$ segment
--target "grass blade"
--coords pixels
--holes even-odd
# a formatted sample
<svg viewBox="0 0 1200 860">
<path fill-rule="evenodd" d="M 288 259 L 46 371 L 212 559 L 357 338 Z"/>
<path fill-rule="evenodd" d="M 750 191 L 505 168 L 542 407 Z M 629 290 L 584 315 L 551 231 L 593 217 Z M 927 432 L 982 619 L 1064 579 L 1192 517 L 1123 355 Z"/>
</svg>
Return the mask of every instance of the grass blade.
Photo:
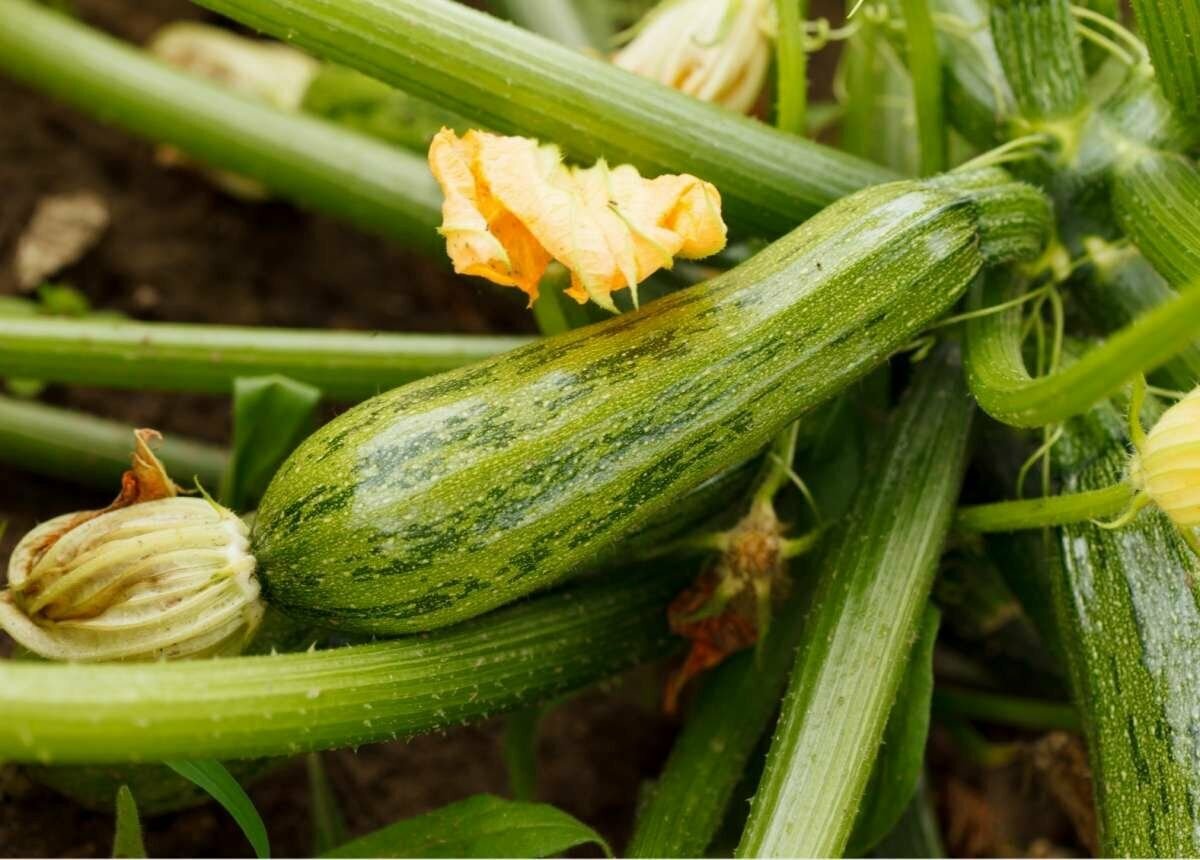
<svg viewBox="0 0 1200 860">
<path fill-rule="evenodd" d="M 554 855 L 583 844 L 594 843 L 600 846 L 608 858 L 613 856 L 605 840 L 591 828 L 553 806 L 510 801 L 489 795 L 477 795 L 420 816 L 401 821 L 354 840 L 321 856 L 329 858 L 423 858 L 544 857 Z"/>
<path fill-rule="evenodd" d="M 115 829 L 112 856 L 116 860 L 125 860 L 125 858 L 147 858 L 137 804 L 135 798 L 127 785 L 121 785 L 117 791 L 115 814 Z"/>
<path fill-rule="evenodd" d="M 543 712 L 540 706 L 515 711 L 506 718 L 503 739 L 503 752 L 511 793 L 516 800 L 526 802 L 534 801 L 537 794 L 538 759 L 537 750 L 538 731 Z"/>
<path fill-rule="evenodd" d="M 266 829 L 257 810 L 240 785 L 219 761 L 211 760 L 166 760 L 165 764 L 175 772 L 191 781 L 211 795 L 236 821 L 259 859 L 270 858 L 270 848 Z"/>
<path fill-rule="evenodd" d="M 306 768 L 309 784 L 310 812 L 312 817 L 314 854 L 319 855 L 346 842 L 346 827 L 343 815 L 319 753 L 309 753 L 306 757 Z"/>
</svg>

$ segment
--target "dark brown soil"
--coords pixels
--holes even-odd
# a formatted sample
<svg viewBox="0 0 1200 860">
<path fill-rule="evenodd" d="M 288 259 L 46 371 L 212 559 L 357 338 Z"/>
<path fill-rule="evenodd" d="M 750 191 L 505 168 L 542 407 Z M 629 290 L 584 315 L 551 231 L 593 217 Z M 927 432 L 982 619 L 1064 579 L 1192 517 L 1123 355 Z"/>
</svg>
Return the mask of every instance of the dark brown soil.
<svg viewBox="0 0 1200 860">
<path fill-rule="evenodd" d="M 157 167 L 149 145 L 102 126 L 23 87 L 0 81 L 0 295 L 17 291 L 11 265 L 14 244 L 39 199 L 48 194 L 84 189 L 101 195 L 113 219 L 100 244 L 62 275 L 98 308 L 116 309 L 139 319 L 417 331 L 530 331 L 532 322 L 516 292 L 452 277 L 443 266 L 324 218 L 279 203 L 251 204 L 235 201 L 188 172 Z M 618 693 L 592 692 L 556 710 L 544 724 L 541 742 L 542 797 L 594 824 L 616 845 L 626 837 L 640 780 L 656 772 L 669 747 L 671 728 L 653 710 Z M 353 834 L 483 791 L 507 793 L 499 740 L 500 722 L 325 757 Z M 88 813 L 12 772 L 0 770 L 0 856 L 109 856 L 113 821 L 109 815 Z M 52 402 L 162 430 L 220 441 L 227 439 L 229 415 L 225 399 L 54 388 L 45 397 Z M 42 518 L 107 502 L 105 495 L 0 467 L 0 518 L 10 525 L 0 551 L 1 568 L 15 538 Z M 149 821 L 146 836 L 151 857 L 245 855 L 248 846 L 226 815 L 209 806 Z M 275 773 L 250 791 L 266 820 L 277 856 L 311 853 L 306 776 L 302 761 Z M 82 18 L 120 36 L 141 41 L 165 20 L 206 15 L 183 0 L 77 0 Z"/>
</svg>

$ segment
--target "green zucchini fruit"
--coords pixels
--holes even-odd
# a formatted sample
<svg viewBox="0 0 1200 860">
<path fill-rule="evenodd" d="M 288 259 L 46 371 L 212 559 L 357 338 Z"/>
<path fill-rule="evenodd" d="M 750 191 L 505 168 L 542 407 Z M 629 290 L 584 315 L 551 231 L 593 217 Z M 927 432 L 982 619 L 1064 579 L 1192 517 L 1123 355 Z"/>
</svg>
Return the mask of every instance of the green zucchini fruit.
<svg viewBox="0 0 1200 860">
<path fill-rule="evenodd" d="M 773 434 L 875 367 L 953 305 L 987 261 L 1037 252 L 1049 217 L 1042 195 L 994 170 L 987 173 L 1000 189 L 982 188 L 978 176 L 962 177 L 964 192 L 949 181 L 887 183 L 845 198 L 732 271 L 621 316 L 382 394 L 343 414 L 301 444 L 280 470 L 262 499 L 252 539 L 267 600 L 285 612 L 323 625 L 366 632 L 403 633 L 429 629 L 469 618 L 609 559 L 624 541 L 698 485 L 763 448 Z"/>
<path fill-rule="evenodd" d="M 1200 277 L 1200 170 L 1190 158 L 1178 154 L 1141 150 L 1121 161 L 1115 170 L 1113 190 L 1113 209 L 1122 228 L 1161 275 L 1174 287 L 1181 288 Z"/>
<path fill-rule="evenodd" d="M 1196 561 L 1164 514 L 1148 508 L 1130 525 L 1114 532 L 1086 522 L 1062 528 L 1060 538 L 1062 564 L 1052 577 L 1057 624 L 1088 746 L 1094 782 L 1102 856 L 1195 856 L 1200 853 L 1200 678 L 1200 611 L 1195 583 Z M 1055 449 L 1056 463 L 1065 474 L 1065 492 L 1095 489 L 1123 479 L 1127 465 L 1126 420 L 1109 404 L 1067 423 L 1065 436 Z"/>
<path fill-rule="evenodd" d="M 1082 53 L 1068 0 L 991 0 L 990 21 L 995 45 L 1007 79 L 1016 99 L 1021 116 L 1029 120 L 1053 120 L 1073 114 L 1082 105 L 1085 75 Z"/>
</svg>

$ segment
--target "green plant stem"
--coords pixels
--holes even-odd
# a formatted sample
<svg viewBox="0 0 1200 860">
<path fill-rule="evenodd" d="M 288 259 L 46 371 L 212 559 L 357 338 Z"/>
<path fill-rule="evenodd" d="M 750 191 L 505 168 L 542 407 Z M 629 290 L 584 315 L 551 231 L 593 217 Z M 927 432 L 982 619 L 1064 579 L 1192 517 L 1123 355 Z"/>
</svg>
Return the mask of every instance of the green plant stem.
<svg viewBox="0 0 1200 860">
<path fill-rule="evenodd" d="M 1039 731 L 1063 730 L 1068 731 L 1080 731 L 1079 715 L 1073 705 L 1012 696 L 939 686 L 933 693 L 933 706 L 935 711 L 973 720 Z"/>
<path fill-rule="evenodd" d="M 908 43 L 908 68 L 912 78 L 918 137 L 920 142 L 919 161 L 921 175 L 930 175 L 946 170 L 948 137 L 943 115 L 943 74 L 936 33 L 928 0 L 901 0 Z"/>
<path fill-rule="evenodd" d="M 783 131 L 802 136 L 807 131 L 807 53 L 805 43 L 804 21 L 807 13 L 807 0 L 775 0 L 775 5 L 778 28 L 776 43 L 776 127 Z"/>
<path fill-rule="evenodd" d="M 1182 114 L 1192 120 L 1200 120 L 1200 2 L 1196 0 L 1131 0 L 1134 10 L 1158 77 L 1165 95 Z"/>
<path fill-rule="evenodd" d="M 1174 299 L 1178 295 L 1139 252 L 1131 246 L 1117 247 L 1090 238 L 1085 243 L 1092 261 L 1091 275 L 1070 284 L 1071 293 L 1078 298 L 1089 316 L 1104 332 L 1112 331 L 1128 325 L 1140 316 L 1156 307 Z M 1190 389 L 1200 378 L 1200 331 L 1192 342 L 1156 372 L 1154 381 L 1165 386 L 1183 390 Z"/>
<path fill-rule="evenodd" d="M 1132 376 L 1156 368 L 1190 345 L 1200 327 L 1200 289 L 1190 289 L 1166 304 L 1155 308 L 1083 355 L 1079 360 L 1058 371 L 1034 379 L 1027 370 L 1021 348 L 1022 309 L 1018 306 L 1004 312 L 973 318 L 967 322 L 967 368 L 971 391 L 982 408 L 997 420 L 1018 427 L 1039 427 L 1082 413 L 1098 401 L 1120 389 Z M 990 307 L 1012 298 L 1019 284 L 1007 270 L 995 270 L 972 290 L 972 308 Z"/>
<path fill-rule="evenodd" d="M 625 853 L 628 857 L 703 857 L 721 823 L 734 790 L 755 747 L 774 714 L 794 660 L 810 598 L 805 589 L 788 600 L 756 654 L 747 652 L 729 659 L 706 679 L 667 761 L 638 814 L 633 835 Z"/>
<path fill-rule="evenodd" d="M 506 336 L 394 334 L 317 330 L 99 321 L 38 317 L 0 319 L 0 376 L 123 388 L 228 393 L 239 376 L 278 374 L 317 387 L 328 397 L 344 400 L 361 399 L 412 380 L 469 364 L 529 342 L 530 338 Z"/>
<path fill-rule="evenodd" d="M 1024 500 L 1017 500 L 963 507 L 958 510 L 955 527 L 963 531 L 986 533 L 1011 532 L 1113 517 L 1127 509 L 1135 493 L 1129 484 L 1121 483 L 1102 489 L 1079 493 Z"/>
<path fill-rule="evenodd" d="M 503 751 L 510 791 L 516 801 L 531 802 L 537 798 L 538 778 L 538 758 L 537 751 L 539 728 L 544 712 L 540 705 L 514 711 L 506 717 L 503 738 Z"/>
<path fill-rule="evenodd" d="M 122 473 L 129 468 L 134 444 L 133 428 L 124 424 L 33 402 L 0 397 L 0 460 L 22 470 L 83 484 L 114 493 L 119 489 Z M 204 486 L 216 488 L 227 466 L 228 456 L 224 449 L 171 435 L 165 438 L 157 452 L 171 474 L 184 483 L 196 476 Z"/>
<path fill-rule="evenodd" d="M 925 364 L 895 416 L 871 467 L 863 471 L 875 479 L 863 483 L 828 555 L 824 557 L 788 693 L 749 820 L 738 849 L 738 856 L 839 856 L 849 838 L 920 623 L 961 482 L 972 409 L 961 382 L 961 367 L 944 351 Z"/>
<path fill-rule="evenodd" d="M 1007 79 L 1013 91 L 1021 114 L 1029 120 L 1062 118 L 1072 113 L 1083 103 L 1085 77 L 1081 50 L 1068 0 L 992 0 L 990 21 L 996 48 Z"/>
<path fill-rule="evenodd" d="M 0 5 L 0 69 L 99 118 L 152 141 L 173 144 L 206 164 L 257 179 L 282 196 L 439 255 L 445 253 L 436 229 L 440 222 L 441 194 L 421 157 L 302 114 L 280 110 L 241 96 L 217 84 L 177 71 L 110 37 L 28 0 L 5 0 Z"/>
<path fill-rule="evenodd" d="M 860 188 L 894 178 L 888 171 L 701 101 L 562 46 L 450 0 L 289 0 L 199 0 L 200 4 L 415 94 L 446 106 L 498 131 L 529 135 L 560 145 L 568 155 L 586 162 L 602 157 L 613 163 L 630 162 L 649 172 L 687 172 L 712 182 L 721 190 L 725 214 L 733 223 L 768 234 L 781 234 L 829 203 Z"/>
<path fill-rule="evenodd" d="M 183 757 L 242 758 L 288 754 L 368 743 L 436 730 L 536 702 L 588 685 L 638 663 L 669 654 L 679 643 L 666 630 L 665 607 L 683 582 L 678 575 L 655 576 L 645 569 L 509 607 L 475 621 L 424 636 L 316 652 L 165 663 L 80 665 L 0 661 L 0 760 L 47 763 L 102 763 L 152 761 Z"/>
</svg>

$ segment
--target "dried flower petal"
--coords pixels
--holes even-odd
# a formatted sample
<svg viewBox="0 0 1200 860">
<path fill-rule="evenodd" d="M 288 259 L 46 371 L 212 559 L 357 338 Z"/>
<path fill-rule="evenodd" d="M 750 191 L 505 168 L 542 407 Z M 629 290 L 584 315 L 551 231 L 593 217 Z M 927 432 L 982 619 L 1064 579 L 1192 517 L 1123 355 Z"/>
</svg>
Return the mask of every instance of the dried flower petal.
<svg viewBox="0 0 1200 860">
<path fill-rule="evenodd" d="M 40 200 L 28 226 L 18 240 L 15 255 L 16 280 L 22 289 L 31 290 L 49 277 L 76 262 L 95 245 L 107 227 L 110 219 L 108 208 L 103 199 L 93 192 L 84 191 L 45 197 Z"/>
<path fill-rule="evenodd" d="M 612 311 L 612 292 L 635 286 L 659 268 L 670 268 L 675 257 L 696 258 L 710 255 L 724 248 L 726 228 L 721 218 L 719 192 L 710 184 L 688 175 L 668 175 L 646 180 L 628 164 L 611 169 L 602 161 L 587 169 L 564 166 L 558 148 L 527 138 L 500 136 L 473 130 L 461 137 L 444 128 L 431 143 L 428 162 L 444 193 L 442 233 L 456 271 L 521 289 L 534 301 L 538 295 L 538 283 L 552 259 L 561 262 L 571 273 L 570 295 L 581 303 L 590 299 Z"/>
</svg>

